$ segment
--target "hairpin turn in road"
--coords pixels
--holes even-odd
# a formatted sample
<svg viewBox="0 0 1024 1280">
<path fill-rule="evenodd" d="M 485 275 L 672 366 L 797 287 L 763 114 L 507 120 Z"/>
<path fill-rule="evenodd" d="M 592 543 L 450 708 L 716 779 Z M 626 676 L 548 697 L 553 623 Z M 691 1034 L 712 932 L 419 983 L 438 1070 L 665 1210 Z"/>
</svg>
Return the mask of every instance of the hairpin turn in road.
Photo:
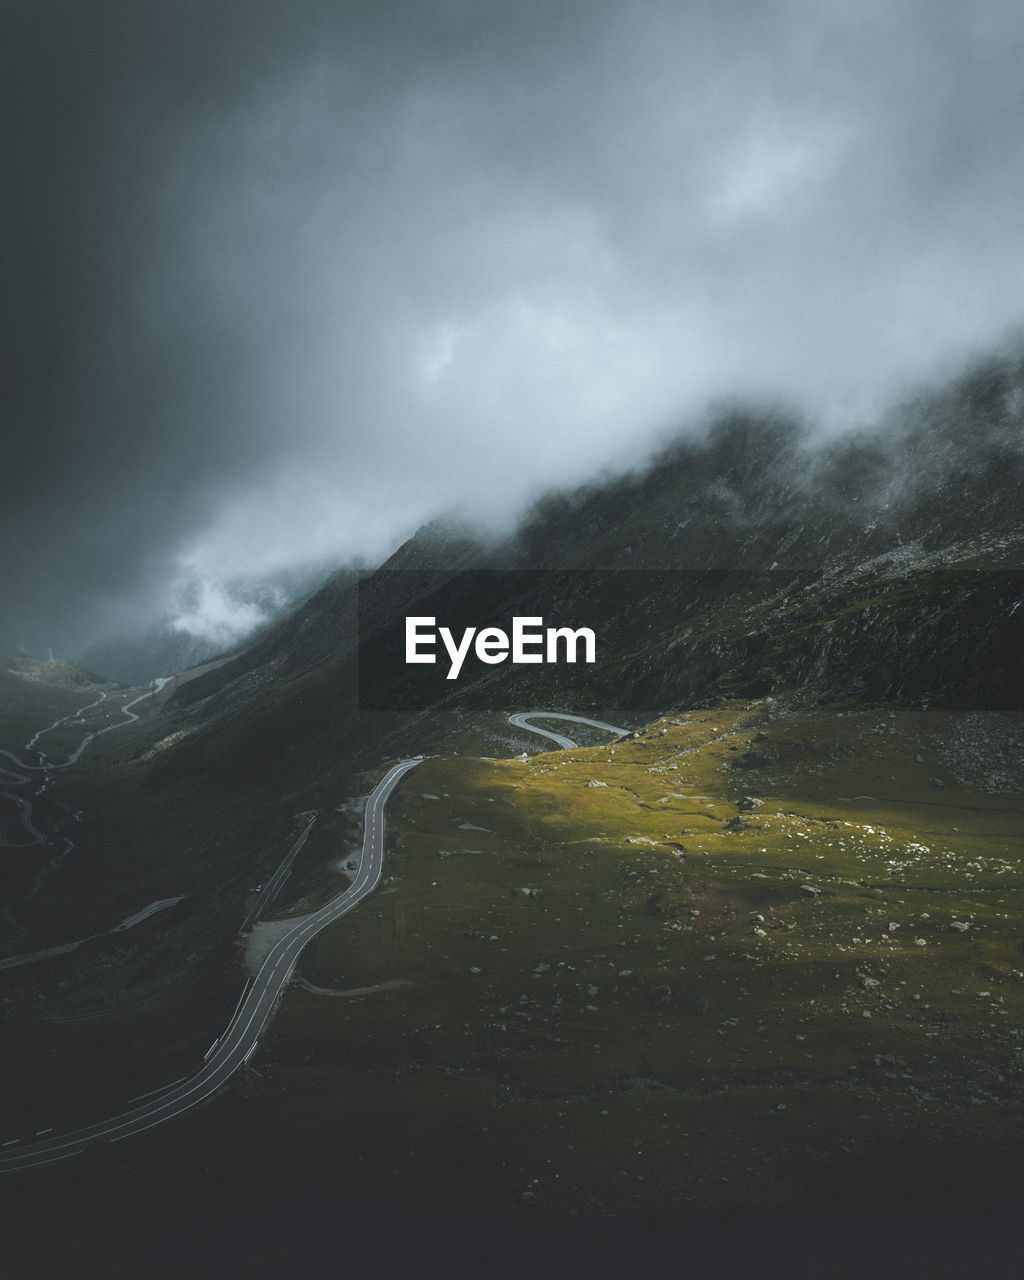
<svg viewBox="0 0 1024 1280">
<path fill-rule="evenodd" d="M 191 1076 L 155 1092 L 150 1098 L 110 1119 L 61 1134 L 36 1135 L 35 1140 L 13 1139 L 0 1147 L 0 1174 L 43 1166 L 77 1155 L 91 1146 L 119 1141 L 167 1121 L 209 1097 L 254 1054 L 261 1033 L 291 975 L 301 951 L 318 932 L 350 910 L 371 893 L 381 879 L 384 858 L 385 804 L 400 779 L 423 760 L 421 756 L 400 761 L 391 767 L 369 795 L 365 809 L 362 853 L 355 878 L 346 890 L 317 911 L 305 917 L 274 944 L 253 980 L 245 989 L 225 1031 L 215 1043 L 202 1066 Z M 622 736 L 627 730 L 573 715 L 544 712 L 526 712 L 508 717 L 511 723 L 557 741 L 561 747 L 574 748 L 572 740 L 523 723 L 531 717 L 581 722 Z"/>
</svg>

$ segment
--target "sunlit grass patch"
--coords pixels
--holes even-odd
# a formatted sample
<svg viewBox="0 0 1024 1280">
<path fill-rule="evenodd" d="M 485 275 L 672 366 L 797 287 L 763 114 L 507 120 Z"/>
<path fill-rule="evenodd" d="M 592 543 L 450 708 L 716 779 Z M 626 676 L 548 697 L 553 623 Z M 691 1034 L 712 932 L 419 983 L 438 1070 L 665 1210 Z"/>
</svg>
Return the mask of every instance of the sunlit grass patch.
<svg viewBox="0 0 1024 1280">
<path fill-rule="evenodd" d="M 999 1141 L 1020 1121 L 1016 1099 L 1024 1068 L 1017 1024 L 1024 1014 L 1024 889 L 1018 873 L 1018 797 L 972 791 L 947 774 L 941 789 L 930 784 L 932 763 L 915 761 L 946 723 L 940 713 L 797 711 L 767 700 L 666 717 L 629 741 L 508 760 L 445 756 L 427 760 L 405 780 L 390 809 L 387 883 L 366 904 L 320 936 L 301 959 L 302 974 L 322 992 L 290 991 L 270 1034 L 273 1070 L 288 1073 L 298 1060 L 324 1070 L 342 1092 L 354 1071 L 384 1144 L 399 1144 L 411 1117 L 394 1093 L 409 1088 L 436 1119 L 471 1087 L 487 1113 L 470 1136 L 451 1112 L 452 1162 L 486 1152 L 495 1193 L 582 1212 L 661 1203 L 709 1204 L 777 1198 L 806 1183 L 822 1165 L 892 1134 Z M 376 1100 L 364 1087 L 371 1072 L 384 1071 L 393 1085 Z M 324 993 L 369 989 L 352 999 Z"/>
</svg>

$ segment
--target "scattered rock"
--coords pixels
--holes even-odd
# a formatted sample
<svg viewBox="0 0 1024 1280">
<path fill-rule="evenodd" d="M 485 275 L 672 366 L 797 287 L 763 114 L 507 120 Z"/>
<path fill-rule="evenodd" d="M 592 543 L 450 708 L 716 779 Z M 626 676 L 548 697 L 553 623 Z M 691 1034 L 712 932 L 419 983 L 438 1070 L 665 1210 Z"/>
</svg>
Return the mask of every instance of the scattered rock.
<svg viewBox="0 0 1024 1280">
<path fill-rule="evenodd" d="M 858 1067 L 867 1070 L 874 1069 L 891 1072 L 897 1068 L 906 1066 L 905 1060 L 891 1056 L 876 1053 L 868 1057 L 864 1057 L 858 1060 Z"/>
<path fill-rule="evenodd" d="M 585 784 L 587 788 L 607 787 L 608 785 L 606 782 L 594 779 L 591 779 Z"/>
<path fill-rule="evenodd" d="M 645 905 L 645 911 L 647 915 L 660 919 L 670 919 L 680 916 L 681 910 L 679 905 L 665 899 L 665 895 L 658 891 L 648 899 Z"/>
<path fill-rule="evenodd" d="M 739 756 L 731 762 L 731 767 L 735 769 L 753 769 L 764 768 L 768 766 L 770 762 L 767 756 L 753 751 L 748 751 Z"/>
</svg>

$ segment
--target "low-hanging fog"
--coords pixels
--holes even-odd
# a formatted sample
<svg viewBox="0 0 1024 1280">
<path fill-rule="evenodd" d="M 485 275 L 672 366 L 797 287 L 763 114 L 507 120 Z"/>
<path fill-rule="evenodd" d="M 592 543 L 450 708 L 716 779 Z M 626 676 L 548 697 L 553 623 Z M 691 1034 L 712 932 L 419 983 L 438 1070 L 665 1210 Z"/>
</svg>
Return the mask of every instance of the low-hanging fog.
<svg viewBox="0 0 1024 1280">
<path fill-rule="evenodd" d="M 1008 0 L 865 0 L 861 5 L 774 0 L 389 0 L 387 4 L 322 0 L 17 0 L 5 6 L 1 46 L 6 222 L 3 268 L 9 374 L 0 485 L 4 556 L 0 640 L 75 657 L 114 632 L 172 624 L 211 643 L 229 643 L 327 565 L 379 559 L 423 522 L 448 509 L 501 526 L 543 488 L 581 481 L 604 466 L 631 463 L 721 397 L 789 404 L 827 435 L 874 418 L 902 387 L 944 375 L 1002 340 L 1024 320 L 1024 78 L 1024 9 Z"/>
</svg>

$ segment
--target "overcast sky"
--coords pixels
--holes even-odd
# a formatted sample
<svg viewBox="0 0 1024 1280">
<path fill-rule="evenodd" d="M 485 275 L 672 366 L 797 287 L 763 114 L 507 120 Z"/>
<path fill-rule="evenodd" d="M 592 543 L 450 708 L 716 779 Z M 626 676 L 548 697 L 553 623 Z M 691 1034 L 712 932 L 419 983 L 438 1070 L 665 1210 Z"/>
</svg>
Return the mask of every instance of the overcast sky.
<svg viewBox="0 0 1024 1280">
<path fill-rule="evenodd" d="M 1008 0 L 359 0 L 5 0 L 0 6 L 0 129 L 4 130 L 2 271 L 7 377 L 0 487 L 4 579 L 0 639 L 72 653 L 107 628 L 198 606 L 193 625 L 244 623 L 229 597 L 233 584 L 312 564 L 382 556 L 426 518 L 457 505 L 489 519 L 508 519 L 540 487 L 582 479 L 607 463 L 640 456 L 668 426 L 690 422 L 717 396 L 783 397 L 830 431 L 871 416 L 899 386 L 929 378 L 997 342 L 1024 319 L 1024 7 Z"/>
</svg>

